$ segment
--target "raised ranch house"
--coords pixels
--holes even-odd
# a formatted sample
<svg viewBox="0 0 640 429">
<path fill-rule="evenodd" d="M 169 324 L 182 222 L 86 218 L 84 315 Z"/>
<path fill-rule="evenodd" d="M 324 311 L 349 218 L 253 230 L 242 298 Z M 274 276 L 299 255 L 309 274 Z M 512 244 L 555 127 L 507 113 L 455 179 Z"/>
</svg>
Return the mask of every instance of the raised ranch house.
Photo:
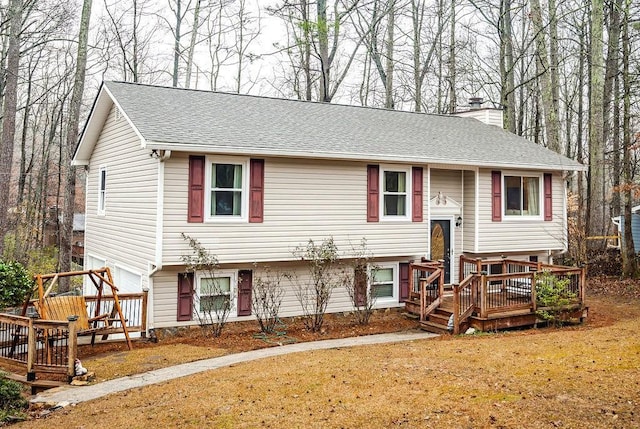
<svg viewBox="0 0 640 429">
<path fill-rule="evenodd" d="M 576 162 L 504 130 L 472 118 L 435 115 L 105 81 L 99 91 L 72 162 L 87 170 L 85 248 L 85 269 L 109 266 L 122 293 L 149 290 L 148 327 L 155 329 L 196 324 L 198 319 L 181 257 L 191 252 L 181 233 L 196 238 L 221 261 L 218 276 L 234 306 L 229 321 L 251 320 L 251 283 L 266 265 L 296 273 L 299 282 L 308 278 L 306 267 L 291 253 L 298 246 L 332 237 L 340 250 L 346 251 L 365 238 L 379 268 L 370 286 L 377 293 L 377 308 L 406 306 L 427 324 L 439 306 L 455 305 L 456 332 L 472 319 L 491 321 L 494 298 L 501 296 L 501 307 L 531 315 L 536 302 L 531 287 L 535 273 L 567 247 L 565 174 L 584 168 Z M 287 284 L 280 316 L 286 317 L 302 314 L 292 286 Z M 353 309 L 346 290 L 337 289 L 330 298 L 329 313 Z M 583 281 L 579 270 L 557 269 L 568 278 L 582 305 Z M 206 296 L 206 279 L 197 274 L 193 279 L 195 294 Z"/>
</svg>

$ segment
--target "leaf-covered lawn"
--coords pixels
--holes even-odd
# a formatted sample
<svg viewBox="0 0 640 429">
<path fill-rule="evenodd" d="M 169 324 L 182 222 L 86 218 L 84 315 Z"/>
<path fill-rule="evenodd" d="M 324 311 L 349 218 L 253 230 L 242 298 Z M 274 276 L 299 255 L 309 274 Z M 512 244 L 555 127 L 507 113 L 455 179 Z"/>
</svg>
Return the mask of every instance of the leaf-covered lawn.
<svg viewBox="0 0 640 429">
<path fill-rule="evenodd" d="M 461 337 L 445 337 L 434 340 L 303 353 L 247 363 L 116 395 L 56 412 L 46 419 L 27 422 L 18 426 L 35 428 L 146 427 L 241 427 L 305 428 L 345 427 L 352 428 L 391 427 L 512 428 L 640 428 L 640 301 L 634 298 L 589 298 L 590 318 L 585 325 L 558 330 L 543 329 Z"/>
</svg>

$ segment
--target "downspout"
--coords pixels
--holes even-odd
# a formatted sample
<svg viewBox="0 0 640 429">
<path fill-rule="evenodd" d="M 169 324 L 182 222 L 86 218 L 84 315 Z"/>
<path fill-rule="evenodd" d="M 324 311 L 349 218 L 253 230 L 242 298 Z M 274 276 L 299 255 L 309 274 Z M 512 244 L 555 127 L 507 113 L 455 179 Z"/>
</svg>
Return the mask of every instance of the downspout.
<svg viewBox="0 0 640 429">
<path fill-rule="evenodd" d="M 425 250 L 425 254 L 426 258 L 431 258 L 431 198 L 431 172 L 430 165 L 427 165 L 427 247 Z"/>
<path fill-rule="evenodd" d="M 154 308 L 153 304 L 154 293 L 153 276 L 163 269 L 163 238 L 164 216 L 164 189 L 165 161 L 169 159 L 171 155 L 171 151 L 160 150 L 152 152 L 152 156 L 157 157 L 158 163 L 156 205 L 156 218 L 155 259 L 154 264 L 149 264 L 148 277 L 148 289 L 149 287 L 147 314 L 147 329 L 150 331 L 154 329 Z"/>
</svg>

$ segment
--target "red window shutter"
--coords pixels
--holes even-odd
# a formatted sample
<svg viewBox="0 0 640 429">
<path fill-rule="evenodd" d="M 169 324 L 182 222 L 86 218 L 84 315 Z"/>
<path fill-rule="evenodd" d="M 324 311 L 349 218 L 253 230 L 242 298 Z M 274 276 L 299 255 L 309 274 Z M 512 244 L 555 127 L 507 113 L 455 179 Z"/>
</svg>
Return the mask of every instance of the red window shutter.
<svg viewBox="0 0 640 429">
<path fill-rule="evenodd" d="M 188 213 L 188 222 L 193 223 L 202 223 L 204 218 L 205 166 L 205 160 L 204 156 L 189 156 L 189 168 Z"/>
<path fill-rule="evenodd" d="M 553 221 L 552 194 L 552 175 L 548 173 L 544 173 L 544 221 Z"/>
<path fill-rule="evenodd" d="M 354 282 L 355 304 L 358 306 L 362 306 L 366 305 L 367 291 L 367 268 L 360 266 L 355 268 L 354 273 Z"/>
<path fill-rule="evenodd" d="M 252 303 L 252 270 L 240 270 L 238 274 L 238 316 L 246 316 L 251 315 Z"/>
<path fill-rule="evenodd" d="M 250 175 L 249 218 L 249 223 L 263 223 L 264 192 L 264 159 L 250 159 Z"/>
<path fill-rule="evenodd" d="M 412 167 L 412 178 L 413 180 L 412 184 L 413 189 L 412 212 L 412 222 L 423 222 L 423 167 Z"/>
<path fill-rule="evenodd" d="M 180 321 L 187 321 L 192 320 L 193 308 L 193 282 L 194 278 L 193 273 L 180 273 L 178 276 L 178 297 L 177 320 Z"/>
<path fill-rule="evenodd" d="M 399 301 L 402 302 L 409 298 L 409 263 L 400 263 L 399 266 Z"/>
<path fill-rule="evenodd" d="M 501 221 L 502 215 L 502 197 L 501 193 L 502 187 L 502 177 L 500 171 L 492 171 L 492 221 Z"/>
<path fill-rule="evenodd" d="M 379 222 L 379 165 L 368 165 L 367 168 L 367 222 Z"/>
</svg>

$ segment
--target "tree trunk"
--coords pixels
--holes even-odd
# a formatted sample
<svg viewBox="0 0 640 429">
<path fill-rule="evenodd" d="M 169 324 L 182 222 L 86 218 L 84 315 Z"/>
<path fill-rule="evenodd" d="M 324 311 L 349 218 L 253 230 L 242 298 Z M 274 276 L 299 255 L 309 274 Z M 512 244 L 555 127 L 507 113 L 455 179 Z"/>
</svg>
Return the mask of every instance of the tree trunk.
<svg viewBox="0 0 640 429">
<path fill-rule="evenodd" d="M 500 57 L 501 93 L 501 103 L 504 109 L 504 128 L 516 134 L 516 123 L 515 92 L 514 63 L 513 54 L 512 31 L 511 6 L 511 0 L 501 0 L 501 11 L 502 19 L 499 23 L 500 51 Z"/>
<path fill-rule="evenodd" d="M 620 154 L 620 144 L 618 128 L 619 122 L 616 125 L 616 119 L 611 117 L 612 111 L 612 100 L 618 96 L 614 94 L 614 82 L 619 84 L 618 75 L 619 69 L 620 21 L 621 17 L 620 12 L 623 6 L 623 0 L 612 0 L 609 9 L 609 23 L 607 52 L 603 98 L 603 141 L 606 146 L 611 139 L 612 147 L 612 173 L 611 177 L 614 190 L 612 194 L 610 209 L 610 215 L 616 215 L 620 214 L 621 204 L 621 197 L 619 188 L 621 175 Z M 613 102 L 614 109 L 619 106 L 618 102 Z M 613 129 L 613 136 L 610 134 Z"/>
<path fill-rule="evenodd" d="M 329 47 L 328 34 L 327 11 L 326 0 L 317 0 L 317 21 L 318 43 L 318 51 L 320 63 L 320 70 L 321 74 L 320 81 L 320 101 L 325 102 L 331 102 L 330 91 L 330 76 Z"/>
<path fill-rule="evenodd" d="M 2 137 L 0 149 L 0 258 L 4 252 L 4 239 L 10 228 L 10 220 L 8 216 L 11 175 L 13 160 L 15 129 L 17 101 L 17 94 L 20 54 L 20 37 L 22 26 L 22 11 L 23 5 L 22 0 L 11 0 L 9 6 L 9 38 L 7 56 L 4 101 L 2 124 Z"/>
<path fill-rule="evenodd" d="M 394 55 L 394 48 L 395 10 L 395 0 L 391 0 L 387 13 L 388 15 L 386 49 L 386 70 L 385 93 L 385 107 L 389 109 L 394 109 L 395 107 L 393 96 Z"/>
<path fill-rule="evenodd" d="M 604 236 L 605 210 L 604 151 L 603 134 L 603 98 L 604 92 L 603 69 L 603 0 L 593 0 L 591 14 L 591 42 L 590 59 L 591 71 L 589 119 L 590 123 L 589 132 L 589 197 L 587 203 L 587 236 Z M 604 240 L 591 240 L 590 247 L 599 250 L 604 249 Z"/>
<path fill-rule="evenodd" d="M 552 84 L 551 73 L 547 52 L 544 28 L 539 0 L 531 0 L 531 17 L 535 33 L 536 47 L 536 68 L 540 85 L 540 89 L 541 95 L 547 141 L 547 146 L 552 150 L 561 154 L 561 145 L 559 131 L 559 117 L 553 101 L 553 94 L 558 90 L 553 88 Z"/>
<path fill-rule="evenodd" d="M 62 221 L 62 229 L 59 253 L 59 267 L 61 271 L 70 271 L 73 239 L 73 218 L 75 210 L 76 169 L 71 163 L 77 143 L 80 112 L 84 88 L 87 58 L 87 44 L 92 4 L 92 0 L 84 0 L 83 4 L 78 41 L 78 47 L 74 82 L 67 128 L 66 147 L 64 153 L 64 163 L 68 168 L 65 185 L 64 196 L 65 194 Z M 61 291 L 69 290 L 69 282 L 60 282 Z"/>
<path fill-rule="evenodd" d="M 457 109 L 456 86 L 456 13 L 456 0 L 451 0 L 450 33 L 449 56 L 449 113 L 451 114 L 455 113 Z"/>
<path fill-rule="evenodd" d="M 623 61 L 622 79 L 623 83 L 623 133 L 624 151 L 623 158 L 625 187 L 624 196 L 624 211 L 625 215 L 624 232 L 624 245 L 622 253 L 623 273 L 623 277 L 637 277 L 638 273 L 638 265 L 634 246 L 631 221 L 632 219 L 632 185 L 633 181 L 632 170 L 632 163 L 630 151 L 632 150 L 631 137 L 632 132 L 631 127 L 631 78 L 629 70 L 629 61 L 631 53 L 629 33 L 629 23 L 630 5 L 631 1 L 627 0 L 625 4 L 622 47 Z"/>
<path fill-rule="evenodd" d="M 194 20 L 192 29 L 191 34 L 186 67 L 185 84 L 185 88 L 190 88 L 191 76 L 192 73 L 193 59 L 197 38 L 199 31 L 199 20 L 201 5 L 202 0 L 196 0 L 196 3 L 194 13 Z"/>
<path fill-rule="evenodd" d="M 174 36 L 173 68 L 172 85 L 173 87 L 177 87 L 178 83 L 179 73 L 179 61 L 181 52 L 180 51 L 181 30 L 182 12 L 181 7 L 182 5 L 181 0 L 176 0 L 176 7 L 175 11 L 176 24 Z"/>
</svg>

